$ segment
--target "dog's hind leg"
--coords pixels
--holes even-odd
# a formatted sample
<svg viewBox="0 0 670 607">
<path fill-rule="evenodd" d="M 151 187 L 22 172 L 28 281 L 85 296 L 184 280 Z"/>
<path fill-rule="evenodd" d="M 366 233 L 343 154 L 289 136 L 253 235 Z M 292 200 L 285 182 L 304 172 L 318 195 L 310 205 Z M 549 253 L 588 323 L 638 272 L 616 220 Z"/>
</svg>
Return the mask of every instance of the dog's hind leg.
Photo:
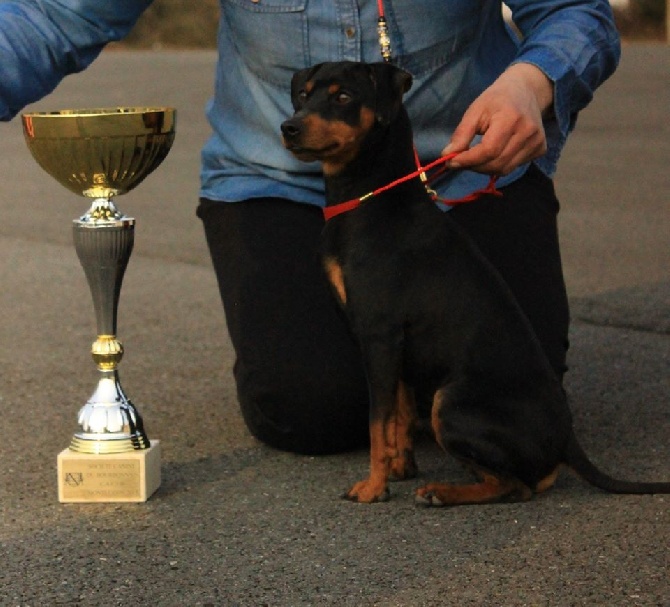
<svg viewBox="0 0 670 607">
<path fill-rule="evenodd" d="M 532 498 L 532 491 L 523 483 L 516 479 L 507 479 L 492 474 L 488 471 L 484 470 L 474 462 L 466 461 L 466 465 L 480 478 L 480 482 L 469 484 L 431 483 L 418 489 L 416 493 L 416 500 L 418 504 L 429 506 L 451 506 L 458 505 L 491 503 L 503 501 L 524 501 Z M 443 441 L 443 432 L 441 414 L 442 409 L 449 406 L 446 388 L 437 391 L 434 397 L 431 415 L 431 424 L 437 441 L 444 450 L 448 451 Z"/>
<path fill-rule="evenodd" d="M 418 504 L 429 506 L 450 506 L 470 504 L 481 504 L 499 502 L 507 502 L 526 501 L 532 498 L 533 492 L 523 483 L 516 479 L 503 479 L 487 473 L 481 473 L 482 480 L 477 483 L 460 485 L 445 483 L 431 483 L 417 490 L 416 495 L 416 500 Z"/>
</svg>

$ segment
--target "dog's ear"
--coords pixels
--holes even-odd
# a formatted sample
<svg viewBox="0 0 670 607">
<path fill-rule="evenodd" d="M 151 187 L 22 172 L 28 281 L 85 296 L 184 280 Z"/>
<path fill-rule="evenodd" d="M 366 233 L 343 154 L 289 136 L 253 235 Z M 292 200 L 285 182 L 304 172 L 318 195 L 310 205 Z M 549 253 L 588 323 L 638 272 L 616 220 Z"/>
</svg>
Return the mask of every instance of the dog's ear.
<svg viewBox="0 0 670 607">
<path fill-rule="evenodd" d="M 376 92 L 376 104 L 375 113 L 377 121 L 384 125 L 389 124 L 397 114 L 402 104 L 402 97 L 412 86 L 412 75 L 392 64 L 380 62 L 369 64 L 371 78 L 375 86 Z"/>
<path fill-rule="evenodd" d="M 297 98 L 300 92 L 304 89 L 306 84 L 322 66 L 324 64 L 318 64 L 307 68 L 303 69 L 295 73 L 294 74 L 291 81 L 291 98 L 295 110 L 298 110 L 297 102 Z"/>
</svg>

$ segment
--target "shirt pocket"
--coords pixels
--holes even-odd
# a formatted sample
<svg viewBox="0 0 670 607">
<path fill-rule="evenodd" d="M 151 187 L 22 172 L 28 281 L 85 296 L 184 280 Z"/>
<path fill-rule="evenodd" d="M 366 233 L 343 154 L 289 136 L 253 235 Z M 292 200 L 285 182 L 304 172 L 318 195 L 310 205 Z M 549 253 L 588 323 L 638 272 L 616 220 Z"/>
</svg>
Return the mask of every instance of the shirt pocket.
<svg viewBox="0 0 670 607">
<path fill-rule="evenodd" d="M 458 59 L 472 43 L 476 36 L 487 0 L 389 0 L 385 0 L 384 5 L 391 32 L 391 38 L 395 61 L 398 65 L 411 73 L 416 77 L 420 77 Z"/>
<path fill-rule="evenodd" d="M 295 71 L 308 67 L 308 59 L 306 7 L 307 0 L 221 0 L 222 17 L 227 21 L 231 38 L 239 54 L 238 58 L 261 79 L 288 90 L 292 76 Z"/>
</svg>

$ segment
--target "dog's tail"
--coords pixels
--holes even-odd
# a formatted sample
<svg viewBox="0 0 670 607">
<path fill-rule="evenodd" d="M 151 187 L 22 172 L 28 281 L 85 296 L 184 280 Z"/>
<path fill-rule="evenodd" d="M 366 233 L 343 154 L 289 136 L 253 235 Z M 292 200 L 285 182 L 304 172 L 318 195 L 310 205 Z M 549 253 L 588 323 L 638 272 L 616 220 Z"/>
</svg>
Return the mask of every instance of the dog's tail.
<svg viewBox="0 0 670 607">
<path fill-rule="evenodd" d="M 611 477 L 596 467 L 590 460 L 578 441 L 573 431 L 567 446 L 565 458 L 565 463 L 585 480 L 594 486 L 607 492 L 625 494 L 670 494 L 670 482 L 639 482 L 619 480 Z"/>
</svg>

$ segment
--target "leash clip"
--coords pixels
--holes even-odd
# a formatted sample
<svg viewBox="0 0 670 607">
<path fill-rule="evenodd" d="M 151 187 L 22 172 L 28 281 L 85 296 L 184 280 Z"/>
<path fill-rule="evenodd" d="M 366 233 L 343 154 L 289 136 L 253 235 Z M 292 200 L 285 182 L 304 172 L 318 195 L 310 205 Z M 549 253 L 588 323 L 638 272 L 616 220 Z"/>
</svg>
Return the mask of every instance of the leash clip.
<svg viewBox="0 0 670 607">
<path fill-rule="evenodd" d="M 385 62 L 390 62 L 392 57 L 391 42 L 386 20 L 383 16 L 378 17 L 377 30 L 381 55 Z"/>
<path fill-rule="evenodd" d="M 433 200 L 437 200 L 438 196 L 437 192 L 429 186 L 428 181 L 428 177 L 425 171 L 421 171 L 419 175 L 420 179 L 422 182 L 426 191 Z"/>
</svg>

